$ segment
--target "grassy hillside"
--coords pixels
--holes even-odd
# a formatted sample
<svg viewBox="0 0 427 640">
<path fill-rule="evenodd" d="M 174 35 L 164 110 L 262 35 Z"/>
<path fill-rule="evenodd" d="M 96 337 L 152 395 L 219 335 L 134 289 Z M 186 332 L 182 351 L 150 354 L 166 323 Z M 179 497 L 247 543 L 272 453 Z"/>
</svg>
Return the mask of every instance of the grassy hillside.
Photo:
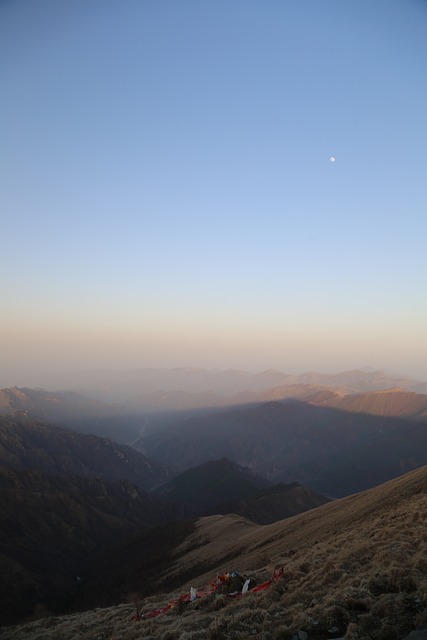
<svg viewBox="0 0 427 640">
<path fill-rule="evenodd" d="M 217 574 L 235 569 L 252 576 L 260 582 L 270 577 L 276 565 L 284 566 L 284 579 L 262 592 L 236 598 L 207 596 L 185 606 L 176 606 L 158 617 L 137 622 L 131 619 L 138 599 L 138 584 L 133 583 L 134 593 L 126 594 L 129 601 L 114 607 L 63 617 L 51 616 L 38 621 L 0 631 L 0 640 L 58 640 L 103 638 L 133 640 L 148 638 L 155 640 L 222 640 L 255 638 L 259 640 L 291 640 L 296 637 L 311 640 L 344 637 L 348 640 L 401 640 L 413 629 L 427 621 L 427 468 L 424 467 L 379 487 L 333 502 L 301 515 L 267 526 L 259 526 L 234 516 L 214 516 L 200 519 L 184 541 L 180 539 L 168 563 L 160 563 L 155 579 L 156 589 L 164 592 L 145 598 L 143 593 L 147 580 L 142 570 L 140 577 L 142 613 L 167 604 L 172 597 L 189 591 L 190 586 L 203 587 Z M 182 586 L 171 594 L 167 584 L 178 584 Z M 126 572 L 123 568 L 121 588 L 125 594 Z M 123 567 L 131 566 L 131 558 L 122 557 Z M 131 553 L 134 561 L 138 546 L 134 546 Z"/>
</svg>

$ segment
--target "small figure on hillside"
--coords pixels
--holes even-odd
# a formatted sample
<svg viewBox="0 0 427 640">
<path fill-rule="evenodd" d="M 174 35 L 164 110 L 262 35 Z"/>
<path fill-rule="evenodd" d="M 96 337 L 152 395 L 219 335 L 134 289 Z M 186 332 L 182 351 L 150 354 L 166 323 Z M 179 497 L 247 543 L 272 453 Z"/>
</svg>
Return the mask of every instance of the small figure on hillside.
<svg viewBox="0 0 427 640">
<path fill-rule="evenodd" d="M 238 572 L 233 572 L 229 580 L 228 584 L 227 593 L 230 594 L 241 593 L 245 580 Z"/>
</svg>

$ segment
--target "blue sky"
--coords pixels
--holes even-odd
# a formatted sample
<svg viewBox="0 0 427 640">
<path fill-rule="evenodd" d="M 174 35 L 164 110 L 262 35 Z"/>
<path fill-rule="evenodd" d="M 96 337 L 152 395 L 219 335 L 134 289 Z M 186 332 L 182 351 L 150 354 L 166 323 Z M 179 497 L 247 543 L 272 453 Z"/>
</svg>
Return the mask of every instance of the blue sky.
<svg viewBox="0 0 427 640">
<path fill-rule="evenodd" d="M 375 366 L 427 379 L 427 257 L 426 246 L 427 216 L 427 3 L 420 0 L 257 0 L 124 0 L 4 0 L 0 5 L 1 167 L 0 186 L 2 308 L 0 385 L 41 383 L 52 373 L 89 367 L 200 366 L 257 370 L 273 367 L 292 372 Z"/>
</svg>

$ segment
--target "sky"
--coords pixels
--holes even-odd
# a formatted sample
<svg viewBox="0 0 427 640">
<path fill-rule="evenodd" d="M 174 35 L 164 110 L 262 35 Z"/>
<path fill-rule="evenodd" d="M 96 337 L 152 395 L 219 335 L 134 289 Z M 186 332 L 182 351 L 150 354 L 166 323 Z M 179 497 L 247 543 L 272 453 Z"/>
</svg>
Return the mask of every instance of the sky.
<svg viewBox="0 0 427 640">
<path fill-rule="evenodd" d="M 427 1 L 419 0 L 14 0 L 0 1 L 0 285 L 0 386 L 42 385 L 64 372 L 96 368 L 115 369 L 190 366 L 258 371 L 272 367 L 287 372 L 334 371 L 371 366 L 427 380 L 427 37 Z"/>
</svg>

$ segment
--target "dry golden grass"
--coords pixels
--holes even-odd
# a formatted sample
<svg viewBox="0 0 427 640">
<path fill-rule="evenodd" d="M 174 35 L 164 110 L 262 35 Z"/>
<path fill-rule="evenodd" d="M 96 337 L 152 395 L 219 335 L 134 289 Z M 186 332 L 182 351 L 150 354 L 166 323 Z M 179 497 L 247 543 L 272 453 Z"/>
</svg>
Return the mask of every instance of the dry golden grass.
<svg viewBox="0 0 427 640">
<path fill-rule="evenodd" d="M 289 640 L 300 630 L 319 640 L 339 634 L 347 640 L 399 640 L 417 625 L 427 621 L 427 466 L 403 477 L 376 488 L 329 504 L 285 521 L 262 527 L 232 516 L 217 516 L 201 519 L 193 536 L 182 545 L 180 561 L 170 568 L 170 576 L 211 562 L 211 570 L 183 587 L 180 593 L 186 593 L 191 586 L 202 587 L 218 572 L 236 569 L 262 581 L 269 577 L 277 563 L 285 568 L 284 578 L 265 591 L 235 599 L 211 595 L 152 619 L 137 622 L 131 619 L 135 611 L 135 603 L 61 617 L 52 616 L 23 625 L 0 629 L 0 640 L 140 640 L 220 640 L 256 638 L 260 640 Z M 142 612 L 164 605 L 177 593 L 148 598 L 142 604 Z M 137 594 L 132 594 L 130 600 L 137 601 Z"/>
</svg>

